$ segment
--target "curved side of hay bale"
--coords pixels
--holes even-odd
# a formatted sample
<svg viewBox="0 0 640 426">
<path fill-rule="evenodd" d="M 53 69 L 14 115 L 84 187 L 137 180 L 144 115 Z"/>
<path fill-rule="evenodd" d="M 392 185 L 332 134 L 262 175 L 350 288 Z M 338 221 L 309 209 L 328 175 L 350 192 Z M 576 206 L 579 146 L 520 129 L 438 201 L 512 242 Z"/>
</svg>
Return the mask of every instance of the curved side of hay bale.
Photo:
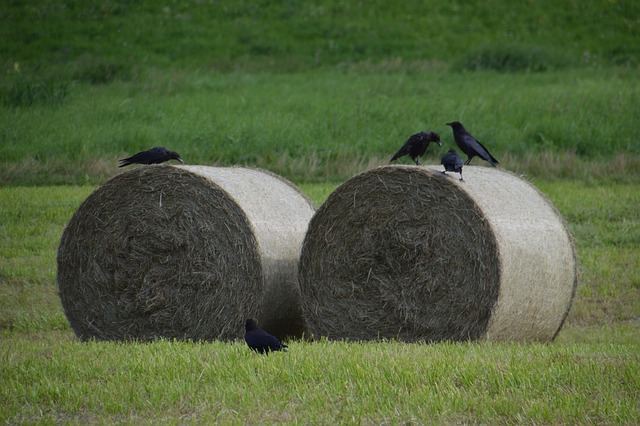
<svg viewBox="0 0 640 426">
<path fill-rule="evenodd" d="M 234 167 L 230 168 L 217 168 L 197 166 L 181 166 L 210 177 L 242 207 L 252 228 L 259 247 L 262 266 L 264 289 L 259 308 L 250 315 L 259 319 L 261 327 L 281 338 L 287 336 L 301 337 L 304 331 L 297 272 L 300 252 L 309 221 L 315 211 L 313 204 L 295 185 L 279 176 L 265 170 Z"/>
<path fill-rule="evenodd" d="M 301 253 L 300 278 L 303 310 L 309 331 L 315 335 L 338 339 L 361 339 L 394 338 L 409 341 L 488 339 L 497 340 L 551 340 L 559 330 L 570 306 L 576 284 L 576 265 L 572 242 L 564 224 L 551 204 L 530 185 L 510 173 L 482 167 L 465 167 L 465 183 L 427 167 L 386 166 L 364 172 L 341 185 L 318 210 L 310 223 Z"/>
<path fill-rule="evenodd" d="M 572 304 L 578 282 L 578 264 L 574 244 L 565 222 L 557 210 L 547 198 L 530 183 L 512 174 L 483 167 L 474 167 L 473 178 L 459 185 L 465 192 L 484 211 L 496 237 L 501 260 L 500 294 L 486 332 L 487 340 L 546 341 L 552 340 L 560 330 Z"/>
<path fill-rule="evenodd" d="M 83 202 L 64 231 L 58 251 L 58 282 L 62 305 L 74 331 L 82 339 L 95 338 L 104 340 L 153 339 L 159 337 L 201 340 L 237 338 L 242 335 L 244 319 L 261 311 L 267 322 L 281 317 L 294 318 L 291 334 L 301 334 L 293 329 L 301 323 L 295 303 L 288 304 L 290 310 L 282 311 L 262 307 L 269 298 L 295 299 L 296 243 L 299 250 L 307 223 L 313 212 L 310 202 L 289 183 L 269 173 L 240 168 L 231 169 L 195 166 L 150 166 L 135 169 L 117 176 L 100 187 Z M 272 259 L 291 263 L 293 267 L 281 282 L 275 282 L 271 267 Z M 293 229 L 288 239 L 266 239 L 263 235 L 281 228 Z M 290 206 L 286 213 L 283 204 Z"/>
</svg>

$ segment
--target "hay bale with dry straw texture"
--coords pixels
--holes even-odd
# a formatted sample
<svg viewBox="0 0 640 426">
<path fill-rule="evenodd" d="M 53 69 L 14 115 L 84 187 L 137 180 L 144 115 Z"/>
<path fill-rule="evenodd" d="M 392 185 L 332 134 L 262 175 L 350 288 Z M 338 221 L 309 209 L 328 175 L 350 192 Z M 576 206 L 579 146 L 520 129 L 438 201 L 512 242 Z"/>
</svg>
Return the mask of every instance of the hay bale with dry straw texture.
<svg viewBox="0 0 640 426">
<path fill-rule="evenodd" d="M 300 280 L 303 309 L 309 330 L 316 336 L 358 340 L 393 338 L 407 341 L 476 340 L 550 341 L 558 333 L 571 305 L 577 283 L 577 263 L 572 239 L 563 220 L 549 201 L 528 182 L 510 173 L 482 167 L 465 166 L 465 182 L 440 173 L 441 167 L 387 166 L 367 171 L 350 179 L 333 192 L 312 218 L 303 246 L 300 263 Z"/>
<path fill-rule="evenodd" d="M 301 244 L 309 221 L 314 211 L 312 204 L 298 189 L 285 180 L 265 171 L 245 168 L 222 168 L 198 166 L 147 166 L 118 175 L 99 188 L 83 202 L 64 231 L 58 251 L 58 284 L 63 308 L 74 331 L 81 339 L 124 340 L 132 339 L 147 340 L 160 337 L 198 340 L 233 339 L 242 337 L 245 318 L 260 317 L 261 324 L 280 337 L 301 335 L 303 331 L 297 280 L 297 268 Z"/>
</svg>

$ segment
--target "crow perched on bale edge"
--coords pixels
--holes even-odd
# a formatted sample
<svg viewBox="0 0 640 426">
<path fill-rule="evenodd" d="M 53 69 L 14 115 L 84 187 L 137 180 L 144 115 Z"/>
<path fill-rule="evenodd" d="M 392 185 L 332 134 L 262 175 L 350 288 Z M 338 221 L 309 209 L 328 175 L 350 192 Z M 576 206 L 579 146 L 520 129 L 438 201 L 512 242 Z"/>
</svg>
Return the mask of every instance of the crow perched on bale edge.
<svg viewBox="0 0 640 426">
<path fill-rule="evenodd" d="M 463 164 L 469 164 L 473 157 L 477 156 L 490 163 L 493 168 L 499 163 L 488 151 L 484 146 L 469 133 L 466 130 L 460 122 L 454 121 L 446 124 L 452 127 L 454 138 L 457 145 L 468 157 L 467 161 Z"/>
<path fill-rule="evenodd" d="M 447 171 L 452 172 L 456 172 L 460 174 L 460 181 L 464 181 L 462 175 L 463 161 L 461 157 L 457 153 L 454 149 L 450 149 L 446 154 L 441 157 L 441 163 L 445 169 L 445 170 L 441 172 L 445 175 Z"/>
<path fill-rule="evenodd" d="M 155 147 L 145 151 L 140 152 L 130 157 L 118 160 L 120 163 L 119 168 L 133 164 L 158 164 L 174 159 L 184 163 L 178 153 L 173 151 L 170 151 L 163 147 Z"/>
<path fill-rule="evenodd" d="M 278 339 L 274 336 L 257 327 L 257 320 L 250 318 L 246 320 L 245 327 L 245 333 L 244 337 L 246 342 L 250 349 L 262 354 L 267 354 L 271 351 L 286 351 L 287 345 L 280 343 Z"/>
<path fill-rule="evenodd" d="M 411 136 L 405 143 L 393 156 L 390 161 L 391 162 L 405 155 L 409 155 L 414 162 L 419 165 L 418 157 L 422 156 L 425 153 L 429 143 L 433 142 L 437 143 L 440 147 L 442 146 L 439 135 L 434 132 L 420 132 Z"/>
</svg>

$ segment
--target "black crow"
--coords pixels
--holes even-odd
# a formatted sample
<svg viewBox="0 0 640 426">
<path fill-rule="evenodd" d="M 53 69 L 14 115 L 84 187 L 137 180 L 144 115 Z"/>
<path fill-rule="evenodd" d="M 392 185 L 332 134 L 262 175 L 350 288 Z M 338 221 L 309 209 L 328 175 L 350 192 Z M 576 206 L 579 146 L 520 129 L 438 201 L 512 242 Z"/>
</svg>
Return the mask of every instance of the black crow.
<svg viewBox="0 0 640 426">
<path fill-rule="evenodd" d="M 245 327 L 245 340 L 250 349 L 251 349 L 262 354 L 267 353 L 270 351 L 286 351 L 287 345 L 280 343 L 278 339 L 274 336 L 257 327 L 257 323 L 255 319 L 250 318 L 246 320 Z"/>
<path fill-rule="evenodd" d="M 442 166 L 446 169 L 441 173 L 446 174 L 447 171 L 452 172 L 456 172 L 460 174 L 460 180 L 464 181 L 462 175 L 463 161 L 461 157 L 457 153 L 454 149 L 450 149 L 446 154 L 442 156 L 441 161 Z"/>
<path fill-rule="evenodd" d="M 420 132 L 411 136 L 399 150 L 394 155 L 391 159 L 390 162 L 395 160 L 402 156 L 409 155 L 414 162 L 419 165 L 418 157 L 422 156 L 425 153 L 429 143 L 433 142 L 437 143 L 440 147 L 442 146 L 439 135 L 434 132 Z"/>
<path fill-rule="evenodd" d="M 466 130 L 460 122 L 454 121 L 446 124 L 452 127 L 454 138 L 457 145 L 468 157 L 467 161 L 463 164 L 469 164 L 473 157 L 477 156 L 490 163 L 494 168 L 499 163 L 488 151 L 483 145 L 470 134 Z"/>
<path fill-rule="evenodd" d="M 133 164 L 157 164 L 174 159 L 184 163 L 178 153 L 173 151 L 170 151 L 163 147 L 155 147 L 145 151 L 140 152 L 130 157 L 123 159 L 119 159 L 120 163 L 119 168 Z"/>
</svg>

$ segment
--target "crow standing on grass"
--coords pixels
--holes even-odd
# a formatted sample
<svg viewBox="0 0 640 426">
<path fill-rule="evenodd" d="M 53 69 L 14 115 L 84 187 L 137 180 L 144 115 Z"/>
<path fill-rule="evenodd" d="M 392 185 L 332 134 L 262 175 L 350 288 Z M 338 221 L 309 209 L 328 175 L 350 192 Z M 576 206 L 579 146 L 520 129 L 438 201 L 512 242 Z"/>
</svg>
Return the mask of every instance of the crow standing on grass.
<svg viewBox="0 0 640 426">
<path fill-rule="evenodd" d="M 163 147 L 155 147 L 145 151 L 140 152 L 130 157 L 123 159 L 119 159 L 120 163 L 119 168 L 133 164 L 159 164 L 172 159 L 180 161 L 182 164 L 184 162 L 176 151 L 170 151 Z"/>
<path fill-rule="evenodd" d="M 418 157 L 422 156 L 425 153 L 429 143 L 434 142 L 440 146 L 442 146 L 439 135 L 434 132 L 420 132 L 411 136 L 406 142 L 393 156 L 389 162 L 393 161 L 405 155 L 409 155 L 414 162 L 419 165 Z"/>
<path fill-rule="evenodd" d="M 246 320 L 245 327 L 245 340 L 250 349 L 262 354 L 272 351 L 286 351 L 287 345 L 280 343 L 278 339 L 274 336 L 257 327 L 257 323 L 255 319 L 250 318 Z"/>
<path fill-rule="evenodd" d="M 463 164 L 469 164 L 473 157 L 477 156 L 490 163 L 493 168 L 497 166 L 498 162 L 488 151 L 484 146 L 469 133 L 466 130 L 460 122 L 454 121 L 446 124 L 452 127 L 454 138 L 457 145 L 468 157 L 467 161 Z"/>
<path fill-rule="evenodd" d="M 445 170 L 441 172 L 445 175 L 447 171 L 452 172 L 456 172 L 460 174 L 460 181 L 464 181 L 462 175 L 463 161 L 461 157 L 457 153 L 454 149 L 450 149 L 446 154 L 441 157 L 441 163 L 445 169 Z"/>
</svg>

